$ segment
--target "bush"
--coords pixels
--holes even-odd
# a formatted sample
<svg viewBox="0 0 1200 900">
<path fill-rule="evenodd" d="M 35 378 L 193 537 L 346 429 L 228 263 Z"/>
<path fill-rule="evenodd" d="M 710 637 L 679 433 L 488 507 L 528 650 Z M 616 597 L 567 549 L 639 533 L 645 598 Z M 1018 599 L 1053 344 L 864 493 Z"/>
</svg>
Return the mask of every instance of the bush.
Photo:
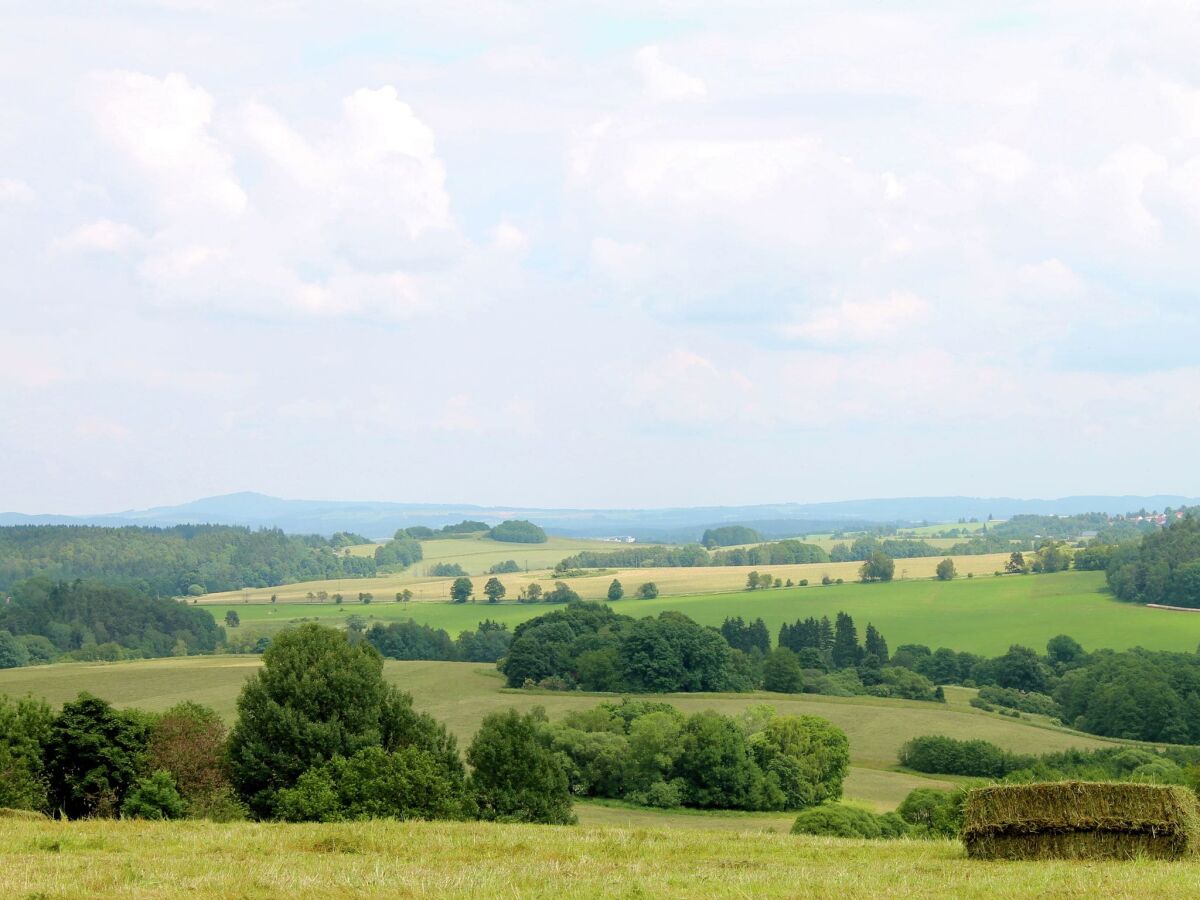
<svg viewBox="0 0 1200 900">
<path fill-rule="evenodd" d="M 27 698 L 14 701 L 0 694 L 0 807 L 4 808 L 41 811 L 47 809 L 47 787 L 44 771 L 44 756 L 55 717 L 49 706 L 44 701 Z"/>
<path fill-rule="evenodd" d="M 185 701 L 169 709 L 158 718 L 151 729 L 147 743 L 147 762 L 152 771 L 166 773 L 193 817 L 241 818 L 232 810 L 236 805 L 226 773 L 224 756 L 226 729 L 219 715 L 213 709 Z M 122 814 L 133 815 L 123 805 Z M 142 818 L 153 818 L 139 813 Z"/>
<path fill-rule="evenodd" d="M 914 738 L 903 745 L 898 753 L 901 765 L 920 772 L 993 778 L 1000 778 L 1016 770 L 1032 765 L 1034 758 L 1010 753 L 984 740 L 960 740 L 943 736 L 932 735 Z"/>
<path fill-rule="evenodd" d="M 795 653 L 786 647 L 777 647 L 769 653 L 763 663 L 763 688 L 768 691 L 787 693 L 801 693 L 805 687 L 802 669 Z"/>
<path fill-rule="evenodd" d="M 157 770 L 147 777 L 139 779 L 126 796 L 121 806 L 122 817 L 159 820 L 182 818 L 187 810 L 187 805 L 177 789 L 175 782 L 170 773 L 164 770 Z"/>
<path fill-rule="evenodd" d="M 837 804 L 826 804 L 800 812 L 792 827 L 791 833 L 852 838 L 895 838 L 904 836 L 908 830 L 904 822 L 894 812 L 882 816 L 861 808 Z"/>
<path fill-rule="evenodd" d="M 994 686 L 985 686 L 979 689 L 978 699 L 986 703 L 1028 713 L 1044 715 L 1057 718 L 1061 715 L 1061 708 L 1053 698 L 1044 694 Z"/>
<path fill-rule="evenodd" d="M 521 568 L 515 560 L 506 560 L 506 561 L 492 565 L 489 570 L 489 574 L 497 575 L 500 574 L 509 574 L 521 572 Z"/>
<path fill-rule="evenodd" d="M 287 821 L 319 821 L 326 822 L 388 818 L 401 819 L 459 819 L 473 814 L 474 809 L 466 794 L 464 776 L 460 767 L 447 765 L 437 754 L 411 746 L 389 753 L 380 746 L 363 748 L 349 758 L 337 756 L 301 775 L 294 787 L 279 791 L 277 805 L 278 817 Z"/>
<path fill-rule="evenodd" d="M 656 599 L 659 595 L 659 591 L 656 584 L 653 582 L 642 583 L 638 590 L 639 596 L 643 599 Z"/>
</svg>

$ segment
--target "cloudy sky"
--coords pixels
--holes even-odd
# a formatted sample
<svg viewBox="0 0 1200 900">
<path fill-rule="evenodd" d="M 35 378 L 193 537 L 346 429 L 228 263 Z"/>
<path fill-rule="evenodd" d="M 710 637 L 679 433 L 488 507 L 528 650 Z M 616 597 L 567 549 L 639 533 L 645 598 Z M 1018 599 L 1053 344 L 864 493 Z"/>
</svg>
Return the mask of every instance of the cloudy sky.
<svg viewBox="0 0 1200 900">
<path fill-rule="evenodd" d="M 87 512 L 166 503 L 240 489 L 297 497 L 587 506 L 685 505 L 935 494 L 1043 496 L 1160 491 L 1200 495 L 1200 13 L 1193 2 L 980 3 L 607 2 L 599 3 L 153 0 L 105 2 L 3 3 L 0 46 L 0 510 Z"/>
</svg>

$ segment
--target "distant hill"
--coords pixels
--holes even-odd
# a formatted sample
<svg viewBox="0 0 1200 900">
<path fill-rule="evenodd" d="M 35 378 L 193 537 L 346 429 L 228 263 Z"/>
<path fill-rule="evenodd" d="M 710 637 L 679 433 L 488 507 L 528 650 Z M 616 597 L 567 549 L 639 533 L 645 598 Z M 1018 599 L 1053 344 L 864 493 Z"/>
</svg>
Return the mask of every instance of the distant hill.
<svg viewBox="0 0 1200 900">
<path fill-rule="evenodd" d="M 338 531 L 353 531 L 375 538 L 390 537 L 397 528 L 410 525 L 437 527 L 471 518 L 493 525 L 508 519 L 526 519 L 555 534 L 577 537 L 612 537 L 630 535 L 641 541 L 697 541 L 705 529 L 726 524 L 744 524 L 759 531 L 765 537 L 779 537 L 880 524 L 955 523 L 961 518 L 1007 518 L 1019 514 L 1063 515 L 1089 512 L 1122 513 L 1199 504 L 1199 499 L 1170 495 L 1142 496 L 1078 496 L 1047 500 L 1003 498 L 931 497 L 852 500 L 816 503 L 785 503 L 742 506 L 647 509 L 548 509 L 454 504 L 289 500 L 251 492 L 241 492 L 197 500 L 179 505 L 86 516 L 38 515 L 0 512 L 0 525 L 43 524 L 162 525 L 205 523 L 279 528 L 289 533 L 330 535 Z"/>
</svg>

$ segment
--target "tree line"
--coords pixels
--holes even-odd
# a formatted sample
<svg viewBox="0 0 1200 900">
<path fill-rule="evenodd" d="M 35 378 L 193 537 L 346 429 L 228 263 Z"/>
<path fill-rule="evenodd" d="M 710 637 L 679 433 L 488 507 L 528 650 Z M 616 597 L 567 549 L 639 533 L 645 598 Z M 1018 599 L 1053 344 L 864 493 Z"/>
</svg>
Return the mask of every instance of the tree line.
<svg viewBox="0 0 1200 900">
<path fill-rule="evenodd" d="M 376 574 L 375 558 L 342 555 L 330 541 L 317 535 L 288 535 L 277 529 L 252 530 L 235 526 L 183 525 L 174 527 L 24 526 L 0 527 L 0 591 L 9 590 L 20 581 L 37 576 L 69 581 L 77 579 L 103 580 L 139 586 L 152 593 L 169 596 L 265 587 L 314 580 L 372 576 Z"/>
<path fill-rule="evenodd" d="M 132 586 L 78 581 L 57 583 L 41 576 L 17 584 L 7 602 L 0 605 L 0 669 L 69 659 L 89 661 L 160 657 L 214 652 L 224 641 L 224 634 L 209 612 L 156 596 Z"/>
<path fill-rule="evenodd" d="M 632 546 L 610 551 L 583 551 L 565 558 L 561 564 L 565 569 L 608 568 L 739 566 L 746 565 L 784 565 L 829 562 L 830 556 L 819 546 L 791 539 L 757 545 L 753 547 L 711 551 L 700 545 L 668 546 Z"/>
</svg>

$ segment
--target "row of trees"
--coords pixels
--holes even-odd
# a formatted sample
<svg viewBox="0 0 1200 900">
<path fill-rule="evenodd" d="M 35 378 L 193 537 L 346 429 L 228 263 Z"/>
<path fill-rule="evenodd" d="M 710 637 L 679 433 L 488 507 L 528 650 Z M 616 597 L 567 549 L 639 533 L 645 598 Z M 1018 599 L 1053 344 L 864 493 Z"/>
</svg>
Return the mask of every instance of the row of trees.
<svg viewBox="0 0 1200 900">
<path fill-rule="evenodd" d="M 513 637 L 507 625 L 489 620 L 481 621 L 475 631 L 462 631 L 455 640 L 444 630 L 433 628 L 410 620 L 387 624 L 376 623 L 365 632 L 366 640 L 385 657 L 400 660 L 422 660 L 488 662 L 495 663 L 506 654 Z"/>
<path fill-rule="evenodd" d="M 518 603 L 569 603 L 579 601 L 581 596 L 565 582 L 556 580 L 552 589 L 546 590 L 536 582 L 520 586 L 518 593 Z M 465 603 L 475 596 L 474 581 L 462 574 L 451 584 L 449 594 L 454 603 Z M 489 603 L 497 603 L 508 596 L 508 589 L 497 577 L 492 576 L 485 582 L 482 592 Z M 646 582 L 638 587 L 636 593 L 641 599 L 654 599 L 659 595 L 656 583 Z M 624 586 L 615 578 L 610 584 L 607 593 L 608 600 L 616 602 L 625 596 Z"/>
<path fill-rule="evenodd" d="M 375 558 L 342 555 L 337 547 L 324 537 L 287 535 L 277 529 L 252 530 L 233 526 L 188 525 L 169 528 L 68 526 L 0 526 L 0 591 L 12 588 L 17 582 L 37 576 L 60 580 L 105 580 L 138 586 L 150 593 L 172 596 L 234 590 L 246 587 L 267 587 L 304 581 L 376 575 Z"/>
</svg>

